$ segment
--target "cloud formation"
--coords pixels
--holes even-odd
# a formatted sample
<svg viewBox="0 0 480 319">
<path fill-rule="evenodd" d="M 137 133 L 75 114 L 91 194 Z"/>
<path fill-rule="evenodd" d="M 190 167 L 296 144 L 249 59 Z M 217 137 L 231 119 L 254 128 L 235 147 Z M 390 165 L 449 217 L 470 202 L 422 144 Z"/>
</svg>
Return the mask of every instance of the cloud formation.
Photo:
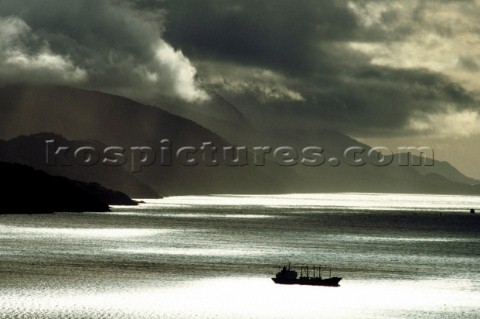
<svg viewBox="0 0 480 319">
<path fill-rule="evenodd" d="M 31 28 L 22 20 L 16 17 L 0 17 L 0 82 L 21 81 L 43 81 L 47 77 L 51 80 L 57 83 L 78 83 L 86 80 L 88 74 L 82 69 L 75 66 L 70 58 L 53 53 L 47 42 L 42 41 L 32 33 Z"/>
<path fill-rule="evenodd" d="M 247 0 L 240 1 L 226 0 L 189 1 L 185 0 L 172 0 L 160 2 L 149 0 L 136 0 L 137 6 L 141 8 L 161 7 L 167 11 L 165 36 L 168 40 L 185 50 L 189 56 L 223 59 L 239 63 L 281 70 L 296 74 L 300 72 L 310 72 L 317 68 L 328 68 L 330 64 L 322 61 L 322 44 L 348 40 L 354 38 L 357 26 L 356 16 L 340 1 L 324 1 L 308 0 L 286 1 L 265 0 L 263 1 Z"/>
<path fill-rule="evenodd" d="M 267 118 L 276 123 L 337 129 L 357 136 L 434 134 L 434 123 L 442 122 L 450 126 L 444 130 L 462 136 L 463 125 L 454 125 L 453 121 L 463 119 L 465 114 L 478 114 L 480 109 L 477 97 L 480 90 L 480 81 L 471 79 L 480 62 L 477 55 L 464 50 L 467 43 L 480 43 L 480 38 L 474 17 L 479 11 L 479 4 L 474 1 L 389 1 L 321 1 L 305 0 L 280 2 L 272 0 L 257 1 L 209 0 L 204 1 L 170 0 L 162 1 L 136 0 L 136 7 L 143 9 L 162 8 L 165 12 L 165 38 L 175 46 L 181 48 L 199 68 L 202 83 L 210 83 L 219 92 L 252 116 Z M 267 98 L 263 88 L 269 88 L 270 92 L 294 92 L 297 98 Z M 275 74 L 277 80 L 273 81 L 266 74 Z"/>
<path fill-rule="evenodd" d="M 170 95 L 188 101 L 199 101 L 207 99 L 206 93 L 199 88 L 195 80 L 196 69 L 180 50 L 176 50 L 162 38 L 163 26 L 162 11 L 140 12 L 134 9 L 126 1 L 84 0 L 75 2 L 56 0 L 7 0 L 0 2 L 1 44 L 3 62 L 0 65 L 0 72 L 3 81 L 30 81 L 79 85 L 144 99 L 152 99 L 158 95 Z"/>
<path fill-rule="evenodd" d="M 211 75 L 201 80 L 202 85 L 216 91 L 221 91 L 225 94 L 236 96 L 243 95 L 252 95 L 256 97 L 259 103 L 298 102 L 306 100 L 301 93 L 290 88 L 293 84 L 289 82 L 286 77 L 273 71 L 255 67 L 237 66 L 226 63 L 219 63 L 213 64 L 208 62 L 206 63 L 198 63 L 199 69 L 201 73 Z"/>
<path fill-rule="evenodd" d="M 438 135 L 439 125 L 447 126 L 442 130 L 461 137 L 468 124 L 480 114 L 478 73 L 480 68 L 480 32 L 476 22 L 480 9 L 479 1 L 421 0 L 404 1 L 370 0 L 297 0 L 293 1 L 259 0 L 83 0 L 72 2 L 57 0 L 5 0 L 0 3 L 0 78 L 2 82 L 28 81 L 70 84 L 115 93 L 155 104 L 166 96 L 180 99 L 184 102 L 209 102 L 207 91 L 213 90 L 241 109 L 253 122 L 306 127 L 321 127 L 338 130 L 360 137 L 375 136 Z M 468 135 L 480 134 L 474 129 L 468 129 Z"/>
</svg>

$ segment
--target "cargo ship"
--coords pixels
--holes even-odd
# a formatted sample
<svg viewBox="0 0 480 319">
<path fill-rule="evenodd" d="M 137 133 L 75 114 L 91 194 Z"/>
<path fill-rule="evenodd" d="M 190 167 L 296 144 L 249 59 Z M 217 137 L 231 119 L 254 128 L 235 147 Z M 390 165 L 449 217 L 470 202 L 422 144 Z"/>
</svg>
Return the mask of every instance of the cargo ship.
<svg viewBox="0 0 480 319">
<path fill-rule="evenodd" d="M 288 266 L 284 266 L 276 275 L 272 280 L 277 284 L 296 285 L 328 286 L 334 287 L 338 287 L 339 283 L 342 278 L 338 277 L 332 277 L 330 268 L 330 277 L 326 278 L 322 278 L 322 267 L 313 267 L 309 269 L 309 266 L 300 267 L 300 276 L 298 276 L 298 272 L 292 269 L 291 270 L 290 263 Z M 314 276 L 310 276 L 310 270 L 311 270 Z"/>
</svg>

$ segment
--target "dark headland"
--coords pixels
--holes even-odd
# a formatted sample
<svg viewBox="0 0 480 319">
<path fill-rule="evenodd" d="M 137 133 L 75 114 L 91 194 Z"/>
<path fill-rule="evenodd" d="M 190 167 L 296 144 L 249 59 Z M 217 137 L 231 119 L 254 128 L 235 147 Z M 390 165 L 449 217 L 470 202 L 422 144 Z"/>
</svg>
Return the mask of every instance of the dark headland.
<svg viewBox="0 0 480 319">
<path fill-rule="evenodd" d="M 81 182 L 58 176 L 52 176 L 44 172 L 29 167 L 24 165 L 0 162 L 0 173 L 2 177 L 1 214 L 37 214 L 59 212 L 105 212 L 110 211 L 109 204 L 116 205 L 136 205 L 136 203 L 123 193 L 107 189 L 96 183 L 91 183 Z"/>
</svg>

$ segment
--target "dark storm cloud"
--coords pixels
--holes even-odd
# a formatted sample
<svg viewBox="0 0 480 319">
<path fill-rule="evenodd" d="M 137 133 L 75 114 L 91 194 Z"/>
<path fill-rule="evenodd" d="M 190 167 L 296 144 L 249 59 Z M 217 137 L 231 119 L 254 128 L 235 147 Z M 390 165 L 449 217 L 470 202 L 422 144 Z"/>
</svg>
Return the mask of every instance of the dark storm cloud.
<svg viewBox="0 0 480 319">
<path fill-rule="evenodd" d="M 168 26 L 165 35 L 169 41 L 186 52 L 192 57 L 208 56 L 224 59 L 232 59 L 237 62 L 253 65 L 262 65 L 290 71 L 307 71 L 322 64 L 322 60 L 317 57 L 322 54 L 318 44 L 325 41 L 341 41 L 353 38 L 357 25 L 355 16 L 343 5 L 343 1 L 319 1 L 311 0 L 289 1 L 262 1 L 248 0 L 244 1 L 218 0 L 201 1 L 171 0 L 159 4 L 168 11 L 166 18 Z M 158 5 L 158 2 L 139 0 L 136 5 L 143 7 Z"/>
<path fill-rule="evenodd" d="M 422 1 L 405 4 L 393 1 L 253 1 L 211 0 L 203 1 L 169 0 L 164 1 L 136 0 L 136 5 L 142 9 L 161 8 L 166 10 L 165 36 L 174 46 L 182 49 L 189 57 L 202 64 L 199 75 L 216 90 L 259 118 L 275 118 L 281 123 L 299 121 L 322 124 L 351 133 L 366 134 L 404 134 L 412 132 L 409 124 L 413 117 L 444 113 L 452 109 L 476 108 L 478 104 L 471 94 L 446 76 L 426 69 L 405 69 L 372 65 L 370 56 L 352 48 L 349 43 L 374 43 L 379 44 L 402 40 L 424 27 L 432 29 L 441 36 L 454 36 L 449 26 L 427 21 L 425 14 L 430 8 Z M 253 68 L 274 71 L 280 80 L 272 82 L 270 78 L 253 77 L 247 73 Z M 280 93 L 269 101 L 265 97 L 265 90 Z M 289 98 L 293 92 L 302 98 Z M 464 66 L 471 64 L 460 61 Z M 246 71 L 239 71 L 242 65 Z"/>
<path fill-rule="evenodd" d="M 310 107 L 312 112 L 329 123 L 348 131 L 365 134 L 373 132 L 380 132 L 398 134 L 400 129 L 404 129 L 408 124 L 413 114 L 428 114 L 445 112 L 451 105 L 455 105 L 458 109 L 465 109 L 475 106 L 475 100 L 460 86 L 452 82 L 446 77 L 423 70 L 401 70 L 389 68 L 368 66 L 354 71 L 347 77 L 333 85 L 325 92 L 313 89 L 310 100 L 315 102 Z"/>
<path fill-rule="evenodd" d="M 283 123 L 300 122 L 327 126 L 350 133 L 373 134 L 403 134 L 413 132 L 410 126 L 413 118 L 469 109 L 476 110 L 478 103 L 470 93 L 446 75 L 419 67 L 403 68 L 394 64 L 382 66 L 375 62 L 372 50 L 385 49 L 401 62 L 416 54 L 415 48 L 403 52 L 392 51 L 389 45 L 414 36 L 413 44 L 421 42 L 417 37 L 432 32 L 443 39 L 455 39 L 455 24 L 432 18 L 435 8 L 430 1 L 412 1 L 408 3 L 396 1 L 295 0 L 287 1 L 265 0 L 189 0 L 92 0 L 74 1 L 52 0 L 5 0 L 0 2 L 0 82 L 29 80 L 66 83 L 112 92 L 156 104 L 161 95 L 172 95 L 188 101 L 208 100 L 205 90 L 214 90 L 260 122 Z M 472 56 L 458 58 L 457 66 L 463 70 L 475 70 L 479 65 Z M 359 43 L 368 45 L 364 51 L 354 48 Z M 461 2 L 438 1 L 445 6 Z"/>
<path fill-rule="evenodd" d="M 417 133 L 410 125 L 413 116 L 423 117 L 429 114 L 442 114 L 450 111 L 452 107 L 459 111 L 475 108 L 477 104 L 474 98 L 459 85 L 451 81 L 447 77 L 424 70 L 403 70 L 365 65 L 357 68 L 346 67 L 334 78 L 331 74 L 326 78 L 321 75 L 298 79 L 286 79 L 282 82 L 292 91 L 299 93 L 303 100 L 285 98 L 265 100 L 259 103 L 259 95 L 256 91 L 242 92 L 226 89 L 224 84 L 220 83 L 214 86 L 230 101 L 242 106 L 243 110 L 257 118 L 259 125 L 270 125 L 282 127 L 327 128 L 362 136 L 379 135 L 383 136 L 413 134 Z M 273 83 L 273 88 L 282 93 L 280 85 Z"/>
<path fill-rule="evenodd" d="M 0 72 L 7 70 L 13 66 L 30 72 L 45 73 L 44 81 L 56 81 L 48 76 L 49 71 L 59 67 L 58 63 L 47 63 L 53 57 L 70 68 L 79 72 L 75 82 L 97 89 L 101 89 L 135 96 L 137 91 L 141 91 L 144 95 L 167 94 L 175 95 L 190 101 L 202 97 L 203 92 L 197 89 L 194 82 L 195 70 L 186 57 L 180 52 L 176 51 L 162 39 L 163 26 L 162 11 L 139 12 L 123 1 L 88 0 L 78 1 L 44 0 L 5 0 L 0 3 L 0 18 L 2 22 L 2 37 L 8 40 L 3 42 L 4 62 L 0 68 Z M 69 78 L 63 78 L 60 82 L 68 82 Z M 9 72 L 10 80 L 16 80 Z M 36 80 L 43 81 L 39 74 Z"/>
</svg>

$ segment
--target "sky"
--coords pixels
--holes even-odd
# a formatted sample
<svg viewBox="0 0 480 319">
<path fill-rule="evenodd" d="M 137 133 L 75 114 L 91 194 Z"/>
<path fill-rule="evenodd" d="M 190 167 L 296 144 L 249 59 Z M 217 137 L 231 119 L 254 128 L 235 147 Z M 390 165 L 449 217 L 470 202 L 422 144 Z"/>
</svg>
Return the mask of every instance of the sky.
<svg viewBox="0 0 480 319">
<path fill-rule="evenodd" d="M 480 155 L 480 27 L 477 22 L 480 15 L 480 1 L 456 0 L 367 1 L 263 0 L 206 0 L 200 1 L 188 0 L 2 0 L 0 4 L 0 84 L 22 82 L 62 84 L 98 90 L 122 95 L 155 105 L 167 97 L 192 108 L 210 101 L 212 91 L 217 92 L 259 122 L 267 120 L 275 125 L 334 129 L 374 146 L 429 146 L 435 149 L 437 159 L 447 160 L 469 176 L 480 178 L 478 159 Z"/>
</svg>

